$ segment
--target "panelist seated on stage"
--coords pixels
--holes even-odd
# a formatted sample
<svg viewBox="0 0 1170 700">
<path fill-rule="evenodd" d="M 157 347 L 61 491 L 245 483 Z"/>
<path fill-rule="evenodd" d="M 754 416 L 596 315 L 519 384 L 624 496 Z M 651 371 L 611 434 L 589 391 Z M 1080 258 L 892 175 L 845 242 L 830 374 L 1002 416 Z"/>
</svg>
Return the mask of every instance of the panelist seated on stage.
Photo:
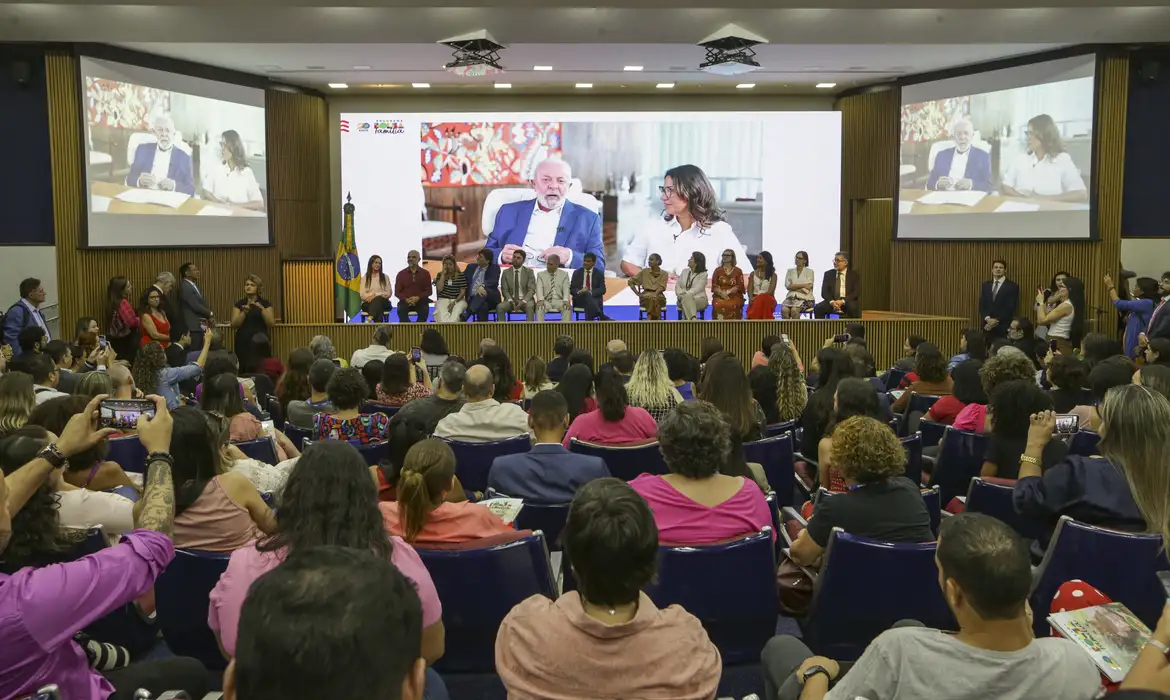
<svg viewBox="0 0 1170 700">
<path fill-rule="evenodd" d="M 821 288 L 822 301 L 813 308 L 816 318 L 825 318 L 830 314 L 836 314 L 843 318 L 859 318 L 861 314 L 861 307 L 859 299 L 860 287 L 860 278 L 858 273 L 849 266 L 848 253 L 838 252 L 834 257 L 833 264 L 834 268 L 825 272 Z"/>
<path fill-rule="evenodd" d="M 500 272 L 500 302 L 497 308 L 497 321 L 505 322 L 509 312 L 526 313 L 528 322 L 533 320 L 535 311 L 536 280 L 533 271 L 525 266 L 526 254 L 522 249 L 514 249 L 511 258 L 511 267 Z"/>
<path fill-rule="evenodd" d="M 536 277 L 536 308 L 537 320 L 543 322 L 547 313 L 560 313 L 562 320 L 571 321 L 573 317 L 571 311 L 572 304 L 570 290 L 570 282 L 568 273 L 560 268 L 559 257 L 555 254 L 547 256 L 546 269 L 538 273 Z"/>
<path fill-rule="evenodd" d="M 951 132 L 954 145 L 938 152 L 934 160 L 927 183 L 927 190 L 968 190 L 991 192 L 993 188 L 990 153 L 973 144 L 974 129 L 971 121 L 967 119 L 958 119 L 952 127 Z"/>
<path fill-rule="evenodd" d="M 474 265 L 468 265 L 464 271 L 468 303 L 466 310 L 462 312 L 460 320 L 465 321 L 474 315 L 477 321 L 487 321 L 489 312 L 496 309 L 500 302 L 499 284 L 501 271 L 499 266 L 493 263 L 494 251 L 484 248 L 478 254 Z"/>
<path fill-rule="evenodd" d="M 409 313 L 413 312 L 417 313 L 416 322 L 427 322 L 429 316 L 430 296 L 432 289 L 432 281 L 430 273 L 426 268 L 420 266 L 421 254 L 416 250 L 410 250 L 407 256 L 408 266 L 397 273 L 394 285 L 395 292 L 399 300 L 397 311 L 399 322 L 404 323 L 409 322 Z"/>
<path fill-rule="evenodd" d="M 173 121 L 169 114 L 160 114 L 153 120 L 152 129 L 156 141 L 141 144 L 137 147 L 125 182 L 128 186 L 146 189 L 181 192 L 190 195 L 196 194 L 191 156 L 181 148 L 177 147 L 176 134 Z"/>
<path fill-rule="evenodd" d="M 551 254 L 556 254 L 564 266 L 579 267 L 585 253 L 591 252 L 598 256 L 600 267 L 604 270 L 600 215 L 588 208 L 567 199 L 572 175 L 570 165 L 559 159 L 547 159 L 536 166 L 531 184 L 536 197 L 502 205 L 498 210 L 485 246 L 492 253 L 492 259 L 502 265 L 511 262 L 514 251 L 524 250 L 529 266 L 538 267 Z"/>
<path fill-rule="evenodd" d="M 583 267 L 574 271 L 570 283 L 570 293 L 572 297 L 574 307 L 584 309 L 585 320 L 609 320 L 603 311 L 605 290 L 606 290 L 603 269 L 596 266 L 597 258 L 592 252 L 584 254 Z"/>
</svg>

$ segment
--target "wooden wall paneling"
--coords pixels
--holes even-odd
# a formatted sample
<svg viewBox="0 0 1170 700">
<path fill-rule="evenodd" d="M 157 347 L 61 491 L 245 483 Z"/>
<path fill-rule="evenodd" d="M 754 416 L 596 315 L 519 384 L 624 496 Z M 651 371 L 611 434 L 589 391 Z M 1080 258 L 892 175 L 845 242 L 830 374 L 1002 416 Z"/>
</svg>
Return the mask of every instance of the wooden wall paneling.
<svg viewBox="0 0 1170 700">
<path fill-rule="evenodd" d="M 857 199 L 851 202 L 852 232 L 851 250 L 852 263 L 861 273 L 861 299 L 864 309 L 878 310 L 891 309 L 890 300 L 891 285 L 889 271 L 893 214 L 893 199 Z"/>
<path fill-rule="evenodd" d="M 269 146 L 271 192 L 270 197 L 274 226 L 279 235 L 278 243 L 283 257 L 330 255 L 329 197 L 328 124 L 327 106 L 323 98 L 285 90 L 271 89 L 266 91 L 268 140 Z"/>
<path fill-rule="evenodd" d="M 845 97 L 837 101 L 836 107 L 842 114 L 842 228 L 841 245 L 848 249 L 859 244 L 856 231 L 850 234 L 853 213 L 851 202 L 857 200 L 890 197 L 896 185 L 899 150 L 899 131 L 900 89 L 894 88 Z"/>
<path fill-rule="evenodd" d="M 284 323 L 330 323 L 334 321 L 334 266 L 331 258 L 322 260 L 285 260 L 282 264 L 283 294 L 284 302 Z"/>
</svg>

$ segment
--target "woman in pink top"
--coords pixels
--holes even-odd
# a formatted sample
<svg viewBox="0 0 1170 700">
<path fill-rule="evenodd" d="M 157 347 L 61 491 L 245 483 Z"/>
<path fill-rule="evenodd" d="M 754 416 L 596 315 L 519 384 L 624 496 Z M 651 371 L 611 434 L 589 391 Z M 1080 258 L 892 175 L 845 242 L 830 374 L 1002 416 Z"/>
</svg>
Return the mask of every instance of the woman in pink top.
<svg viewBox="0 0 1170 700">
<path fill-rule="evenodd" d="M 646 409 L 629 406 L 625 389 L 613 368 L 603 367 L 596 375 L 596 395 L 598 410 L 579 414 L 573 421 L 565 435 L 563 445 L 569 447 L 572 438 L 591 443 L 606 445 L 617 445 L 655 439 L 659 427 L 651 415 Z"/>
<path fill-rule="evenodd" d="M 450 447 L 441 440 L 430 438 L 412 445 L 404 458 L 396 490 L 397 501 L 380 503 L 385 528 L 392 535 L 399 537 L 416 546 L 431 544 L 458 543 L 515 531 L 484 506 L 467 502 L 447 502 L 448 494 L 457 487 L 454 477 L 455 457 Z"/>
<path fill-rule="evenodd" d="M 294 467 L 282 497 L 276 533 L 233 552 L 227 569 L 210 595 L 208 625 L 216 632 L 222 647 L 230 655 L 234 655 L 241 608 L 249 588 L 256 579 L 299 551 L 313 547 L 334 545 L 371 551 L 390 560 L 414 585 L 421 602 L 423 620 L 422 655 L 430 665 L 443 655 L 445 644 L 441 605 L 433 582 L 417 553 L 398 537 L 387 537 L 377 505 L 377 496 L 364 460 L 353 446 L 343 441 L 324 441 L 311 445 Z"/>
<path fill-rule="evenodd" d="M 221 457 L 218 446 L 218 427 L 211 416 L 194 407 L 180 407 L 172 412 L 173 426 L 170 451 L 174 459 L 173 478 L 176 485 L 173 541 L 176 548 L 196 549 L 230 553 L 264 534 L 275 533 L 276 523 L 272 511 L 246 476 L 236 472 L 218 474 Z"/>
<path fill-rule="evenodd" d="M 646 500 L 654 514 L 662 544 L 700 544 L 716 542 L 756 532 L 772 525 L 771 515 L 763 493 L 750 478 L 725 476 L 718 471 L 731 450 L 730 429 L 718 409 L 704 401 L 689 401 L 679 405 L 659 424 L 658 437 L 661 453 L 672 473 L 664 476 L 644 474 L 629 483 Z"/>
<path fill-rule="evenodd" d="M 511 700 L 610 698 L 637 698 L 647 700 L 705 700 L 714 698 L 721 675 L 721 658 L 698 619 L 677 605 L 660 610 L 642 590 L 656 573 L 659 533 L 647 504 L 619 479 L 602 478 L 582 485 L 572 503 L 563 533 L 566 556 L 578 580 L 578 591 L 568 591 L 555 601 L 536 594 L 516 606 L 503 621 L 496 636 L 496 670 Z"/>
</svg>

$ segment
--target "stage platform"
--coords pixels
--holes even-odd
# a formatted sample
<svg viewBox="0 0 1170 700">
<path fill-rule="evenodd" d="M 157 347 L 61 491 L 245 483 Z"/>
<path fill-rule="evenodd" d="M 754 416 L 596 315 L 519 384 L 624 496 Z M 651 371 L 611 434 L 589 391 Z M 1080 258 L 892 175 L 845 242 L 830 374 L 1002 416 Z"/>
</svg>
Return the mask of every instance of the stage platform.
<svg viewBox="0 0 1170 700">
<path fill-rule="evenodd" d="M 826 339 L 844 331 L 846 320 L 706 321 L 525 322 L 395 324 L 392 347 L 404 351 L 418 344 L 423 327 L 437 328 L 446 340 L 451 353 L 467 358 L 477 357 L 480 340 L 490 337 L 507 349 L 518 375 L 527 359 L 534 354 L 551 360 L 554 339 L 561 334 L 571 335 L 578 346 L 590 350 L 599 363 L 603 361 L 606 342 L 615 338 L 623 339 L 632 351 L 678 347 L 697 356 L 702 338 L 713 335 L 747 364 L 765 336 L 787 334 L 808 363 Z M 879 368 L 888 367 L 900 356 L 904 339 L 911 334 L 918 334 L 940 345 L 945 354 L 957 347 L 962 330 L 970 325 L 970 319 L 916 315 L 878 311 L 866 311 L 862 320 L 866 328 L 867 344 Z M 368 346 L 374 329 L 372 324 L 278 324 L 272 331 L 273 351 L 286 362 L 291 349 L 307 346 L 315 335 L 326 335 L 332 339 L 340 357 L 348 360 L 354 351 Z M 227 347 L 231 347 L 231 329 L 219 328 L 225 334 Z"/>
</svg>

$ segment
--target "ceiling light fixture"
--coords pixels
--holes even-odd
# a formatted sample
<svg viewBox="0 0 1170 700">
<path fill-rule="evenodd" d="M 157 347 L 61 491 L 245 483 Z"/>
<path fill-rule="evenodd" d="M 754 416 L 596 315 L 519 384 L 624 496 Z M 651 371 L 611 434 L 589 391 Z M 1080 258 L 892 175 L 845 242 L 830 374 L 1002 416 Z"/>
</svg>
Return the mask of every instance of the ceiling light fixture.
<svg viewBox="0 0 1170 700">
<path fill-rule="evenodd" d="M 824 89 L 828 89 L 836 87 L 836 82 L 825 82 L 816 84 L 816 88 Z"/>
<path fill-rule="evenodd" d="M 365 65 L 355 65 L 351 67 L 354 70 L 371 70 L 373 66 Z"/>
<path fill-rule="evenodd" d="M 581 89 L 588 89 L 593 87 L 593 83 L 577 83 L 576 82 L 575 87 Z"/>
<path fill-rule="evenodd" d="M 659 83 L 655 86 L 660 89 L 670 89 L 675 87 L 675 83 Z"/>
<path fill-rule="evenodd" d="M 753 83 L 742 83 L 736 85 L 736 89 L 752 89 L 757 85 Z"/>
<path fill-rule="evenodd" d="M 348 88 L 348 84 L 344 83 L 328 83 L 328 87 L 335 89 L 344 89 Z"/>
<path fill-rule="evenodd" d="M 411 84 L 412 88 L 416 88 L 421 89 L 429 88 L 432 86 L 428 83 L 422 82 L 415 82 Z"/>
<path fill-rule="evenodd" d="M 643 71 L 644 67 L 640 65 L 628 65 L 624 67 L 624 71 L 631 72 L 636 72 Z"/>
<path fill-rule="evenodd" d="M 512 83 L 495 83 L 494 86 L 497 89 L 508 89 L 512 88 Z"/>
<path fill-rule="evenodd" d="M 533 67 L 533 71 L 552 71 L 554 67 L 545 65 L 538 65 Z"/>
</svg>

